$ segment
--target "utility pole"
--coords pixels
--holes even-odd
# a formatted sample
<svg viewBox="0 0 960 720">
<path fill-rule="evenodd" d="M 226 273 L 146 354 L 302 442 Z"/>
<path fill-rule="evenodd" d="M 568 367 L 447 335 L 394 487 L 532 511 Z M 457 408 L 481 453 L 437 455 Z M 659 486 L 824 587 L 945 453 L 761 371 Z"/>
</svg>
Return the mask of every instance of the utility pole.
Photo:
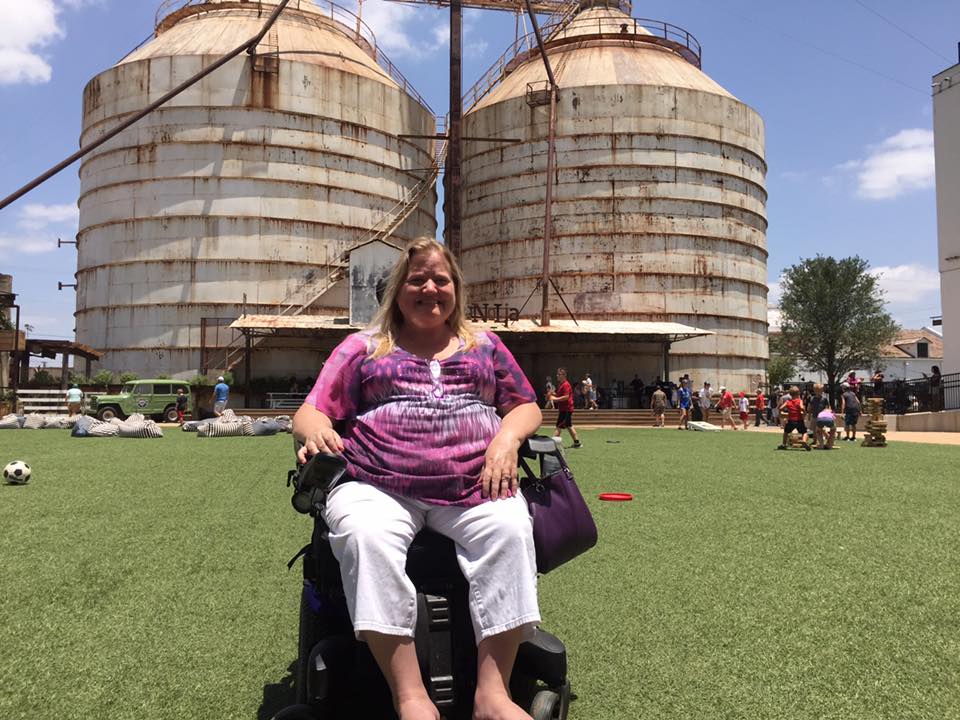
<svg viewBox="0 0 960 720">
<path fill-rule="evenodd" d="M 445 241 L 454 257 L 459 259 L 461 252 L 461 185 L 462 96 L 462 0 L 450 0 L 450 82 L 449 101 L 450 107 L 448 128 L 446 180 Z"/>
</svg>

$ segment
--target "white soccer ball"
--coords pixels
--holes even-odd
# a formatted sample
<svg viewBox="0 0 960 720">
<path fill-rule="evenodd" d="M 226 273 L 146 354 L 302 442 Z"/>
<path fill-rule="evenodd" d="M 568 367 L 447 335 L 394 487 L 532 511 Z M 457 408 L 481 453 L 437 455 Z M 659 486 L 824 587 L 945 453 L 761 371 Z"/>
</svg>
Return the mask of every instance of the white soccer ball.
<svg viewBox="0 0 960 720">
<path fill-rule="evenodd" d="M 3 473 L 3 477 L 6 482 L 13 484 L 25 484 L 29 481 L 32 472 L 30 466 L 25 462 L 21 460 L 15 460 L 8 463 L 4 468 Z"/>
</svg>

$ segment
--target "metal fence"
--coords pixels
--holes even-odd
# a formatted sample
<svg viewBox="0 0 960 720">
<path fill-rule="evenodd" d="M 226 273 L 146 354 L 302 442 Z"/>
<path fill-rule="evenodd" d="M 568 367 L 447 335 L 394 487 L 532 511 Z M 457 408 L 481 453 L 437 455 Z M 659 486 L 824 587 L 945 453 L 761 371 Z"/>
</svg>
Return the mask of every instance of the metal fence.
<svg viewBox="0 0 960 720">
<path fill-rule="evenodd" d="M 887 380 L 879 387 L 871 382 L 865 381 L 860 384 L 859 395 L 862 400 L 873 397 L 884 397 L 884 413 L 897 415 L 921 412 L 934 412 L 960 409 L 960 372 L 945 375 L 909 380 Z M 786 386 L 797 385 L 803 395 L 812 391 L 814 382 L 788 382 Z M 839 404 L 839 391 L 837 387 L 836 404 Z"/>
<path fill-rule="evenodd" d="M 901 414 L 920 412 L 933 412 L 960 409 L 960 372 L 944 375 L 905 381 L 900 380 L 885 382 L 881 393 L 874 389 L 873 396 L 883 395 L 886 412 Z"/>
</svg>

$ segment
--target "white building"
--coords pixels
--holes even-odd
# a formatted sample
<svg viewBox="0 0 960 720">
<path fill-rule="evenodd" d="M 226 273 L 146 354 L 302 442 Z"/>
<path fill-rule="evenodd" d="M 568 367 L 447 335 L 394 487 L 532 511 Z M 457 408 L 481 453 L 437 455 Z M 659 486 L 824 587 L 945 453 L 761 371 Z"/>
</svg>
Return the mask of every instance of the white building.
<svg viewBox="0 0 960 720">
<path fill-rule="evenodd" d="M 939 248 L 939 267 L 941 275 L 941 304 L 943 316 L 943 334 L 944 354 L 942 372 L 947 373 L 960 372 L 960 63 L 933 77 L 933 97 Z"/>
<path fill-rule="evenodd" d="M 927 327 L 919 329 L 905 329 L 900 331 L 894 341 L 882 349 L 878 365 L 874 367 L 857 368 L 855 371 L 858 378 L 869 382 L 877 368 L 882 370 L 885 381 L 906 380 L 917 380 L 932 375 L 932 367 L 937 366 L 943 369 L 943 338 L 932 329 Z M 826 383 L 826 376 L 820 372 L 800 367 L 792 381 Z M 771 333 L 776 334 L 780 330 L 771 328 Z"/>
</svg>

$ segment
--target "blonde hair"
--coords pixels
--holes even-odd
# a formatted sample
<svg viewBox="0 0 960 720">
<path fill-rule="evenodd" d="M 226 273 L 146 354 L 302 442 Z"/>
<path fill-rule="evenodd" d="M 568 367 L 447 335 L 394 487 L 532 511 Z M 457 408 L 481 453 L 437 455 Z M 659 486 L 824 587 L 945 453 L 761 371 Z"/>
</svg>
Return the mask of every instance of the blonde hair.
<svg viewBox="0 0 960 720">
<path fill-rule="evenodd" d="M 465 289 L 462 273 L 454 257 L 447 247 L 439 243 L 432 237 L 422 236 L 410 242 L 394 266 L 388 280 L 380 308 L 368 327 L 374 331 L 373 339 L 374 349 L 370 356 L 374 359 L 388 355 L 396 349 L 400 329 L 403 324 L 403 316 L 398 307 L 397 298 L 407 278 L 411 261 L 415 255 L 437 253 L 441 254 L 449 268 L 455 291 L 455 306 L 446 323 L 451 329 L 464 343 L 464 349 L 469 349 L 475 345 L 475 338 L 471 329 L 467 327 Z"/>
<path fill-rule="evenodd" d="M 793 397 L 799 397 L 800 393 L 800 391 L 799 387 L 794 385 L 789 388 L 789 394 Z"/>
</svg>

